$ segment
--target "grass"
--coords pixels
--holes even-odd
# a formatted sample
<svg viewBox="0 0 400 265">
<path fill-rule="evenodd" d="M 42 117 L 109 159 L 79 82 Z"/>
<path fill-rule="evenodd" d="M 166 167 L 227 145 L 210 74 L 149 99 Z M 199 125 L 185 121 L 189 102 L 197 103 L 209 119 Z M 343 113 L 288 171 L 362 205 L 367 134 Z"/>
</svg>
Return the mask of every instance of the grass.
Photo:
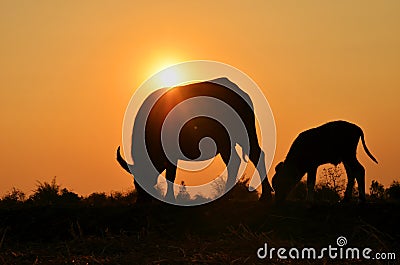
<svg viewBox="0 0 400 265">
<path fill-rule="evenodd" d="M 147 205 L 73 206 L 40 206 L 24 205 L 11 209 L 0 209 L 0 264 L 202 264 L 282 264 L 282 260 L 259 260 L 255 252 L 267 242 L 269 247 L 297 247 L 312 247 L 319 248 L 335 245 L 338 236 L 346 236 L 349 246 L 362 248 L 369 247 L 375 252 L 395 252 L 399 255 L 400 243 L 400 205 L 395 203 L 372 203 L 362 206 L 354 204 L 322 204 L 309 207 L 303 202 L 290 202 L 280 207 L 259 202 L 247 202 L 221 199 L 209 204 L 193 207 L 179 207 L 156 202 Z M 324 259 L 314 264 L 396 264 L 392 263 L 362 260 L 336 260 Z M 285 264 L 312 264 L 311 260 L 285 260 Z"/>
</svg>

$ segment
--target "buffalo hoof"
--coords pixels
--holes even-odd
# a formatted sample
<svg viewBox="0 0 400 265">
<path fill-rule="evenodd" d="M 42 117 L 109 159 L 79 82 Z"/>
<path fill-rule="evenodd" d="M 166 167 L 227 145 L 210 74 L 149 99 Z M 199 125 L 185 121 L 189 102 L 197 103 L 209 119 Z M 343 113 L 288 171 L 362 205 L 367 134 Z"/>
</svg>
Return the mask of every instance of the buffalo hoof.
<svg viewBox="0 0 400 265">
<path fill-rule="evenodd" d="M 277 199 L 275 196 L 274 200 L 274 204 L 277 206 L 281 206 L 285 204 L 286 202 L 286 200 L 282 199 Z"/>
<path fill-rule="evenodd" d="M 146 193 L 147 194 L 140 194 L 142 193 L 138 194 L 136 201 L 136 204 L 144 204 L 151 203 L 153 201 L 153 197 Z"/>
<path fill-rule="evenodd" d="M 259 200 L 262 201 L 266 201 L 264 202 L 271 201 L 272 201 L 272 193 L 270 192 L 263 192 L 260 197 Z"/>
<path fill-rule="evenodd" d="M 306 209 L 312 209 L 316 207 L 316 205 L 314 201 L 306 201 L 305 206 Z"/>
<path fill-rule="evenodd" d="M 364 199 L 358 199 L 358 205 L 363 207 L 364 206 L 367 204 L 365 197 Z"/>
<path fill-rule="evenodd" d="M 340 202 L 341 203 L 350 203 L 351 201 L 351 197 L 349 197 L 345 196 Z"/>
</svg>

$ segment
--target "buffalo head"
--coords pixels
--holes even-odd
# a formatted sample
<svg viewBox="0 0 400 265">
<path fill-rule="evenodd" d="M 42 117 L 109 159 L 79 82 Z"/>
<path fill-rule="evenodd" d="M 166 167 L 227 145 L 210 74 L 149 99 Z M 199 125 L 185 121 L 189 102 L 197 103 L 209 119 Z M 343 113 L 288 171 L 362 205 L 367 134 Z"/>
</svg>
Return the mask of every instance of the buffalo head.
<svg viewBox="0 0 400 265">
<path fill-rule="evenodd" d="M 280 162 L 275 168 L 275 174 L 272 179 L 272 184 L 273 188 L 275 191 L 275 201 L 280 202 L 284 201 L 289 193 L 296 184 L 298 181 L 298 170 L 294 166 L 289 163 Z"/>
</svg>

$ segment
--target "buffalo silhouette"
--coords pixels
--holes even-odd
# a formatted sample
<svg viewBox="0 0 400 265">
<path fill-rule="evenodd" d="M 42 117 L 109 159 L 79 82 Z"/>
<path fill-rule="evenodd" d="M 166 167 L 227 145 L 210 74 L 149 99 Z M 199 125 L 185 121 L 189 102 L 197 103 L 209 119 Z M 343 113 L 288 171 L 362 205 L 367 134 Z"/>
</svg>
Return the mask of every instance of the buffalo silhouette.
<svg viewBox="0 0 400 265">
<path fill-rule="evenodd" d="M 294 141 L 284 161 L 278 164 L 275 169 L 276 172 L 272 180 L 272 184 L 275 191 L 275 198 L 277 202 L 282 202 L 291 190 L 301 179 L 306 172 L 307 174 L 307 187 L 308 191 L 307 198 L 311 202 L 313 199 L 317 168 L 323 164 L 330 163 L 337 166 L 341 161 L 343 163 L 348 177 L 348 181 L 345 193 L 344 201 L 348 201 L 351 197 L 355 179 L 357 180 L 359 193 L 359 198 L 363 203 L 365 200 L 365 169 L 358 161 L 356 155 L 357 146 L 360 138 L 364 149 L 367 154 L 374 162 L 378 163 L 366 146 L 362 129 L 357 125 L 344 121 L 333 121 L 318 127 L 307 130 L 301 133 Z"/>
<path fill-rule="evenodd" d="M 254 111 L 252 102 L 248 94 L 243 91 L 235 84 L 225 77 L 212 80 L 174 87 L 158 89 L 148 96 L 141 106 L 136 116 L 133 127 L 131 153 L 134 164 L 130 165 L 122 158 L 119 147 L 117 153 L 117 160 L 124 169 L 134 175 L 134 181 L 138 194 L 138 200 L 144 200 L 150 198 L 144 190 L 153 189 L 157 182 L 158 177 L 165 169 L 168 182 L 166 197 L 170 200 L 174 200 L 173 184 L 175 179 L 178 160 L 195 161 L 202 161 L 207 160 L 220 154 L 227 167 L 228 175 L 226 190 L 230 189 L 235 184 L 241 160 L 235 149 L 236 144 L 241 146 L 243 160 L 247 157 L 253 162 L 260 176 L 264 178 L 262 185 L 262 194 L 260 199 L 266 199 L 271 197 L 272 188 L 268 181 L 265 163 L 265 155 L 259 144 L 256 132 Z"/>
</svg>

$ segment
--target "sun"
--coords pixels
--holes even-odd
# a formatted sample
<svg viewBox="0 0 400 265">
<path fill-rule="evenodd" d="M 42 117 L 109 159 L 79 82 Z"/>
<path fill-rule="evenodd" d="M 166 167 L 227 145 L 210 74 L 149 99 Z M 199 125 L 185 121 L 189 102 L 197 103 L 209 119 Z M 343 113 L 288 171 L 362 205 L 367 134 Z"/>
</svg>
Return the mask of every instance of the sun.
<svg viewBox="0 0 400 265">
<path fill-rule="evenodd" d="M 177 86 L 180 82 L 182 78 L 182 73 L 173 68 L 166 68 L 159 73 L 158 77 L 165 88 L 166 87 L 170 87 Z"/>
<path fill-rule="evenodd" d="M 164 87 L 166 88 L 170 88 L 178 86 L 185 85 L 197 82 L 203 81 L 205 80 L 200 80 L 195 78 L 195 72 L 190 69 L 184 68 L 179 65 L 184 65 L 184 61 L 179 62 L 167 64 L 163 64 L 163 66 L 159 68 L 153 76 L 157 84 L 157 87 L 160 88 Z"/>
<path fill-rule="evenodd" d="M 170 88 L 174 87 L 188 84 L 205 80 L 198 80 L 194 77 L 196 76 L 194 72 L 189 68 L 183 67 L 188 60 L 189 55 L 184 54 L 180 51 L 170 50 L 172 51 L 165 51 L 153 54 L 149 59 L 146 64 L 148 79 L 152 79 L 154 89 L 155 88 Z"/>
<path fill-rule="evenodd" d="M 173 66 L 184 62 L 183 57 L 178 54 L 173 54 L 177 56 L 169 56 L 165 57 L 164 55 L 158 54 L 153 59 L 148 61 L 148 74 L 153 77 L 156 77 L 157 88 L 168 87 L 173 87 L 178 85 L 185 80 L 185 76 L 184 69 L 179 69 Z"/>
<path fill-rule="evenodd" d="M 188 74 L 184 69 L 175 66 L 183 62 L 178 62 L 176 63 L 162 64 L 158 69 L 153 76 L 155 80 L 154 80 L 157 84 L 156 86 L 159 88 L 168 88 L 175 87 L 181 85 L 186 82 L 187 82 Z"/>
</svg>

